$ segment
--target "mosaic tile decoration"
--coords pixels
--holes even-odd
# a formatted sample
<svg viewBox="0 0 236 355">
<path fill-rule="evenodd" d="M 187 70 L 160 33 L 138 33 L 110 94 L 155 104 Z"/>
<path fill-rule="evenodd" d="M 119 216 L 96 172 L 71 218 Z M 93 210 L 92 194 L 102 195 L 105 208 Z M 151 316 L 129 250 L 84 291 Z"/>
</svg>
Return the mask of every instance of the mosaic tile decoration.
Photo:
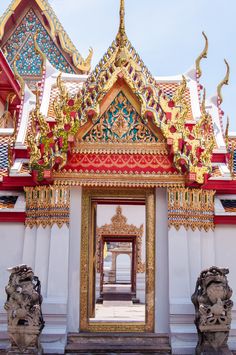
<svg viewBox="0 0 236 355">
<path fill-rule="evenodd" d="M 221 202 L 225 210 L 225 212 L 236 212 L 236 200 L 230 200 L 222 199 Z"/>
<path fill-rule="evenodd" d="M 178 83 L 167 83 L 161 82 L 163 83 L 158 83 L 158 86 L 170 100 L 173 98 L 174 94 L 177 89 L 179 85 Z M 185 99 L 189 109 L 188 110 L 188 114 L 186 118 L 188 120 L 194 120 L 192 113 L 191 106 L 191 101 L 190 92 L 189 88 L 187 88 L 184 95 L 184 99 Z"/>
<path fill-rule="evenodd" d="M 3 176 L 8 174 L 8 144 L 12 144 L 13 139 L 12 135 L 11 137 L 7 136 L 0 136 L 0 176 Z"/>
<path fill-rule="evenodd" d="M 5 142 L 5 144 L 0 144 L 0 170 L 2 169 L 6 169 L 8 166 L 8 146 Z"/>
<path fill-rule="evenodd" d="M 40 64 L 41 66 L 40 56 L 35 53 L 33 37 L 37 30 L 39 31 L 37 42 L 40 48 L 45 54 L 52 65 L 59 70 L 68 73 L 74 73 L 73 69 L 66 60 L 52 40 L 39 19 L 36 15 L 32 8 L 30 9 L 14 32 L 8 40 L 3 49 L 7 54 L 7 60 L 12 64 L 18 52 L 20 55 L 20 59 L 17 63 L 17 67 L 18 71 L 22 76 L 27 75 L 33 75 L 35 76 L 40 75 Z"/>
<path fill-rule="evenodd" d="M 0 196 L 0 209 L 7 208 L 14 208 L 14 206 L 17 200 L 18 196 Z"/>
<path fill-rule="evenodd" d="M 106 112 L 102 115 L 97 123 L 93 127 L 84 137 L 84 141 L 89 142 L 111 142 L 115 143 L 128 142 L 140 142 L 153 143 L 158 141 L 158 138 L 153 135 L 149 129 L 145 124 L 142 119 L 133 107 L 121 90 L 115 98 L 108 108 Z"/>
</svg>

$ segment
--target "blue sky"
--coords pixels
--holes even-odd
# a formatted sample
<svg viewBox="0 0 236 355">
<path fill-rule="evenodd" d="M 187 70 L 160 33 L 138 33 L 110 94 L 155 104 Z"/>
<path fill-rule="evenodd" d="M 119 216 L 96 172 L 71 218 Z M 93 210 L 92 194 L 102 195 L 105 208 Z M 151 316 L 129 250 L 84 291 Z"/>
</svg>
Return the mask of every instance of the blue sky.
<svg viewBox="0 0 236 355">
<path fill-rule="evenodd" d="M 225 116 L 230 115 L 230 130 L 236 131 L 236 27 L 235 23 L 236 7 L 236 0 L 230 0 L 126 0 L 126 31 L 130 40 L 153 75 L 163 76 L 183 73 L 191 67 L 204 46 L 204 42 L 201 33 L 203 29 L 209 38 L 209 50 L 208 59 L 202 61 L 202 74 L 201 82 L 206 88 L 208 97 L 214 95 L 218 84 L 225 75 L 225 65 L 223 59 L 227 59 L 230 65 L 231 72 L 229 86 L 223 87 L 223 95 L 224 101 L 222 105 Z M 85 57 L 91 45 L 94 50 L 93 67 L 99 61 L 114 38 L 117 32 L 119 20 L 119 0 L 49 0 L 62 24 L 81 54 Z M 0 7 L 1 14 L 9 4 L 10 0 L 1 0 Z"/>
</svg>

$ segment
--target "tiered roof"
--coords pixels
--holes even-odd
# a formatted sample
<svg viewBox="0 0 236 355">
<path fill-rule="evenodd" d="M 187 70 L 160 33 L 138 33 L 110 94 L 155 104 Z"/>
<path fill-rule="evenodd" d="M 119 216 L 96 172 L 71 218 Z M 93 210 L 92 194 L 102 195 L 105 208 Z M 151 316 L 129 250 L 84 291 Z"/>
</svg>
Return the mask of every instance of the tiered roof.
<svg viewBox="0 0 236 355">
<path fill-rule="evenodd" d="M 77 50 L 52 9 L 47 0 L 13 0 L 5 12 L 0 19 L 0 44 L 3 51 L 11 66 L 16 62 L 17 70 L 24 78 L 32 88 L 42 75 L 41 70 L 41 64 L 40 57 L 34 47 L 34 35 L 38 32 L 37 42 L 39 47 L 53 66 L 64 72 L 73 73 L 86 73 L 90 70 L 92 54 L 92 49 L 85 61 Z"/>
</svg>

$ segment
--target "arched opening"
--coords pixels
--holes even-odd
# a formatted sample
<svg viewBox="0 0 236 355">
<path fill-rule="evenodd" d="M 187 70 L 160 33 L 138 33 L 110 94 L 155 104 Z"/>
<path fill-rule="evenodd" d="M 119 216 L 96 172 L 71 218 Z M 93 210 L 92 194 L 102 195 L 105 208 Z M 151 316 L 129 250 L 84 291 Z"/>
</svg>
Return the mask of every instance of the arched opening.
<svg viewBox="0 0 236 355">
<path fill-rule="evenodd" d="M 131 255 L 123 253 L 119 254 L 118 254 L 116 258 L 116 282 L 117 284 L 126 285 L 131 285 L 131 264 L 132 266 L 131 259 Z"/>
</svg>

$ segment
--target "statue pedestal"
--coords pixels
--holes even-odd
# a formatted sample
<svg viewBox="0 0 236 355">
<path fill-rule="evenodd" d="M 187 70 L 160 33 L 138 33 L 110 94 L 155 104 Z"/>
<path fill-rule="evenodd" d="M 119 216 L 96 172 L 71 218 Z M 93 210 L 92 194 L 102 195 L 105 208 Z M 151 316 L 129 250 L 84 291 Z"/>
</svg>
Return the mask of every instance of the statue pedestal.
<svg viewBox="0 0 236 355">
<path fill-rule="evenodd" d="M 8 350 L 7 355 L 20 355 L 24 354 L 31 355 L 42 355 L 43 353 L 41 345 L 39 343 L 39 336 L 41 332 L 40 328 L 36 326 L 9 326 L 8 329 L 8 333 L 10 338 L 11 346 Z"/>
<path fill-rule="evenodd" d="M 223 332 L 217 331 L 219 332 L 203 332 L 200 337 L 200 344 L 199 342 L 196 348 L 196 355 L 232 355 L 232 353 L 229 349 L 227 343 L 229 332 L 227 331 L 221 331 Z"/>
</svg>

